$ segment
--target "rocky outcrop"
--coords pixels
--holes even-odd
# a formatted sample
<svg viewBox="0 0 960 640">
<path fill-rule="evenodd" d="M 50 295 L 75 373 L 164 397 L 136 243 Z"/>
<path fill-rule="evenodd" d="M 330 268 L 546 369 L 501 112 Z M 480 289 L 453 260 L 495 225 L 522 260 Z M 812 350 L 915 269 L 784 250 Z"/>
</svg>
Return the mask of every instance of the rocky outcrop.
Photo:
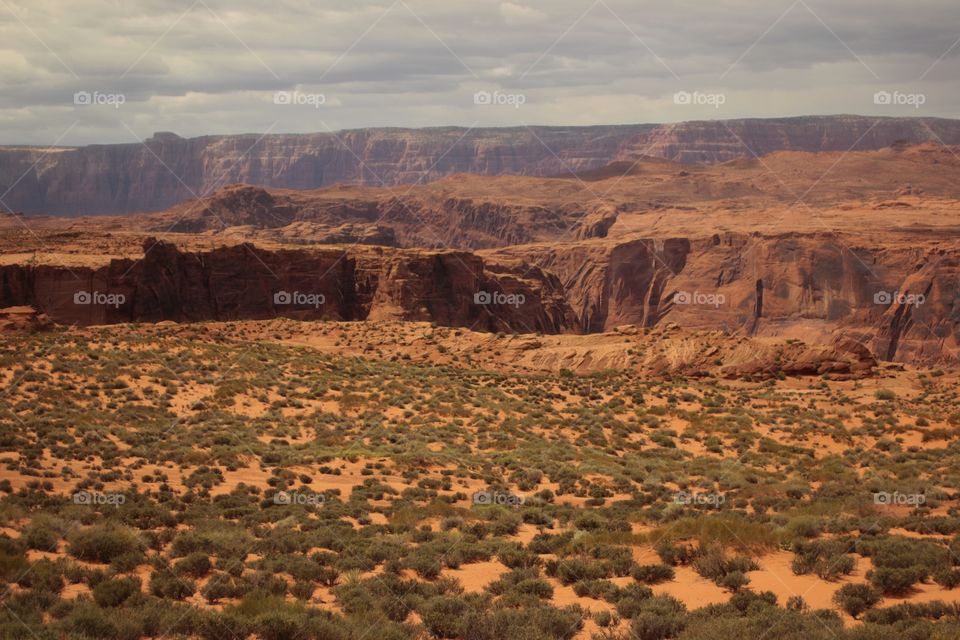
<svg viewBox="0 0 960 640">
<path fill-rule="evenodd" d="M 482 331 L 555 334 L 607 332 L 627 324 L 655 331 L 666 326 L 813 346 L 786 352 L 782 365 L 797 374 L 852 373 L 852 364 L 870 358 L 917 363 L 955 362 L 960 351 L 960 246 L 953 240 L 867 244 L 840 233 L 786 233 L 775 236 L 731 232 L 705 237 L 598 239 L 558 244 L 533 244 L 480 252 L 359 246 L 269 249 L 249 242 L 200 251 L 148 239 L 143 259 L 113 259 L 95 268 L 23 262 L 0 266 L 0 307 L 31 305 L 58 323 L 98 324 L 135 321 L 261 319 L 279 316 L 304 319 L 425 321 Z M 745 352 L 731 375 L 755 375 L 757 366 Z M 757 362 L 769 362 L 775 355 L 766 352 Z"/>
<path fill-rule="evenodd" d="M 484 255 L 527 260 L 558 276 L 582 330 L 595 334 L 627 323 L 650 328 L 671 322 L 687 330 L 722 330 L 726 333 L 799 340 L 822 345 L 836 344 L 836 340 L 849 339 L 863 344 L 880 359 L 920 363 L 956 361 L 960 352 L 960 243 L 920 245 L 905 244 L 861 246 L 841 234 L 823 232 L 765 237 L 758 234 L 728 233 L 705 238 L 636 239 L 615 243 L 598 241 L 501 249 Z"/>
<path fill-rule="evenodd" d="M 38 312 L 34 308 L 25 306 L 0 308 L 0 333 L 32 333 L 52 330 L 54 325 L 45 314 Z"/>
<path fill-rule="evenodd" d="M 491 265 L 476 255 L 459 251 L 400 250 L 384 248 L 267 250 L 250 244 L 227 246 L 204 252 L 182 251 L 171 243 L 147 241 L 142 260 L 114 259 L 101 268 L 19 264 L 0 266 L 0 307 L 30 305 L 60 324 L 101 324 L 135 322 L 259 319 L 282 316 L 303 319 L 432 321 L 450 326 L 472 327 L 478 330 L 559 333 L 576 331 L 577 325 L 555 277 L 532 265 Z"/>
<path fill-rule="evenodd" d="M 834 151 L 877 149 L 904 142 L 960 143 L 960 120 L 826 116 L 774 119 L 754 119 L 654 125 L 480 129 L 443 128 L 417 129 L 365 129 L 326 134 L 205 136 L 186 140 L 171 134 L 157 135 L 141 143 L 51 149 L 24 147 L 0 147 L 0 191 L 8 192 L 3 200 L 16 211 L 74 216 L 86 214 L 161 210 L 182 201 L 212 193 L 224 185 L 240 182 L 267 187 L 307 189 L 340 183 L 387 185 L 422 183 L 460 172 L 488 175 L 511 174 L 541 176 L 588 172 L 639 154 L 687 162 L 718 162 L 781 150 Z"/>
</svg>

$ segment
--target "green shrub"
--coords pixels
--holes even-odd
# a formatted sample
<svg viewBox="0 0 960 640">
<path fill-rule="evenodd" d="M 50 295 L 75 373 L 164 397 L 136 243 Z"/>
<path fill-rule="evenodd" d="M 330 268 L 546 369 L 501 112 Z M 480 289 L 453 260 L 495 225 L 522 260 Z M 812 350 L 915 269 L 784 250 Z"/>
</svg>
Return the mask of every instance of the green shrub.
<svg viewBox="0 0 960 640">
<path fill-rule="evenodd" d="M 63 569 L 62 565 L 42 557 L 32 564 L 29 569 L 18 576 L 17 583 L 21 587 L 47 593 L 56 594 L 61 592 L 64 586 Z"/>
<path fill-rule="evenodd" d="M 420 610 L 420 614 L 424 624 L 429 631 L 438 638 L 457 638 L 462 636 L 466 628 L 467 616 L 470 609 L 468 604 L 461 598 L 448 596 L 439 596 L 430 599 L 425 602 Z"/>
<path fill-rule="evenodd" d="M 211 611 L 203 614 L 198 623 L 197 633 L 204 640 L 235 640 L 248 637 L 252 631 L 252 623 L 246 618 L 229 611 L 220 612 Z"/>
<path fill-rule="evenodd" d="M 882 595 L 868 585 L 858 584 L 846 584 L 836 591 L 833 597 L 834 603 L 852 617 L 857 618 L 861 613 L 874 606 L 880 601 Z"/>
<path fill-rule="evenodd" d="M 100 525 L 78 530 L 69 537 L 69 553 L 79 559 L 91 562 L 109 563 L 115 558 L 124 554 L 137 553 L 142 553 L 144 545 L 137 532 L 131 528 L 119 525 Z"/>
<path fill-rule="evenodd" d="M 209 557 L 205 552 L 197 551 L 189 554 L 175 563 L 174 570 L 179 574 L 197 578 L 201 578 L 205 576 L 211 571 L 212 567 Z"/>
<path fill-rule="evenodd" d="M 116 607 L 122 604 L 135 593 L 139 593 L 141 588 L 141 582 L 139 578 L 135 577 L 127 577 L 105 580 L 95 586 L 92 593 L 95 601 L 100 607 Z"/>
<path fill-rule="evenodd" d="M 663 564 L 654 564 L 650 565 L 640 565 L 633 568 L 630 575 L 639 582 L 650 584 L 656 584 L 661 582 L 673 580 L 675 576 L 675 572 L 672 566 Z"/>
<path fill-rule="evenodd" d="M 296 581 L 290 588 L 290 593 L 297 599 L 306 601 L 310 599 L 314 593 L 315 587 L 313 583 L 305 581 Z"/>
<path fill-rule="evenodd" d="M 731 571 L 719 577 L 715 582 L 721 587 L 727 589 L 735 593 L 745 586 L 750 582 L 749 578 L 741 571 Z"/>
<path fill-rule="evenodd" d="M 871 585 L 885 595 L 906 595 L 917 582 L 923 579 L 924 570 L 918 567 L 899 568 L 881 567 L 869 571 L 867 576 Z"/>
<path fill-rule="evenodd" d="M 618 587 L 612 582 L 608 580 L 598 579 L 579 580 L 573 584 L 573 590 L 578 597 L 585 597 L 602 600 L 609 600 L 620 591 Z"/>
<path fill-rule="evenodd" d="M 633 636 L 640 640 L 664 640 L 668 638 L 674 638 L 682 632 L 686 625 L 686 608 L 681 602 L 669 596 L 656 596 L 644 602 L 639 612 L 633 616 L 630 629 Z"/>
<path fill-rule="evenodd" d="M 960 569 L 950 568 L 942 568 L 942 569 L 935 571 L 933 576 L 936 583 L 946 589 L 953 589 L 960 585 Z"/>
<path fill-rule="evenodd" d="M 697 554 L 693 546 L 688 544 L 677 544 L 665 539 L 659 541 L 655 546 L 655 550 L 663 563 L 670 566 L 675 566 L 688 564 Z"/>
<path fill-rule="evenodd" d="M 60 533 L 50 526 L 42 521 L 34 521 L 25 529 L 21 539 L 27 548 L 48 552 L 55 551 L 61 537 Z"/>
<path fill-rule="evenodd" d="M 196 591 L 196 587 L 194 583 L 188 579 L 177 576 L 174 572 L 168 569 L 161 569 L 153 572 L 149 585 L 150 593 L 157 597 L 177 600 L 181 600 L 191 595 Z"/>
<path fill-rule="evenodd" d="M 78 602 L 63 620 L 60 625 L 66 632 L 85 638 L 107 639 L 116 637 L 117 628 L 112 619 L 112 614 L 96 606 L 90 602 Z"/>
</svg>

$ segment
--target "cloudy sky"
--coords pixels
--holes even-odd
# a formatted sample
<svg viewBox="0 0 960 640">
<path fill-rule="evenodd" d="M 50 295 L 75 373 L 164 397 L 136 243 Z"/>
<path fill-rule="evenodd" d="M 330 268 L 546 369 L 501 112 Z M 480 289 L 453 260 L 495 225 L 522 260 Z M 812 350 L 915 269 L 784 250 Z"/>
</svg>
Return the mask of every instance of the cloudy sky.
<svg viewBox="0 0 960 640">
<path fill-rule="evenodd" d="M 844 113 L 957 117 L 960 112 L 960 8 L 955 0 L 711 0 L 535 0 L 313 0 L 0 0 L 0 144 L 76 144 L 135 141 L 162 130 L 189 136 L 224 133 L 305 132 L 372 126 L 595 124 L 681 121 L 692 119 Z"/>
</svg>

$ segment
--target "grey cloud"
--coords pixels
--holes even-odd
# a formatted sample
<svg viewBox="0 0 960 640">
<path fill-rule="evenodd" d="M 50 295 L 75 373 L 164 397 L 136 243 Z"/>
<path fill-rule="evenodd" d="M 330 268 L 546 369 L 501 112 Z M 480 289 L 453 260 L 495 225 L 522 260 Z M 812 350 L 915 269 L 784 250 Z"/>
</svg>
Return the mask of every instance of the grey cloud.
<svg viewBox="0 0 960 640">
<path fill-rule="evenodd" d="M 698 117 L 769 116 L 844 112 L 954 116 L 960 103 L 953 81 L 960 69 L 960 45 L 921 81 L 920 76 L 960 37 L 960 9 L 947 0 L 924 0 L 913 4 L 866 0 L 783 2 L 752 0 L 637 2 L 629 0 L 488 0 L 470 4 L 433 0 L 329 0 L 322 2 L 227 0 L 128 0 L 122 3 L 71 0 L 5 0 L 27 28 L 0 4 L 0 143 L 49 143 L 73 122 L 79 123 L 65 141 L 72 144 L 131 140 L 121 118 L 143 138 L 162 128 L 188 135 L 263 130 L 279 118 L 283 131 L 323 130 L 318 120 L 335 127 L 443 124 L 593 123 L 679 120 Z M 877 90 L 898 87 L 929 93 L 924 111 L 879 109 L 865 98 Z M 297 87 L 331 97 L 323 109 L 274 109 L 272 93 Z M 729 94 L 722 110 L 677 109 L 670 98 L 678 90 L 720 91 Z M 471 95 L 481 89 L 525 93 L 523 110 L 475 107 Z M 71 96 L 80 90 L 124 93 L 127 100 L 121 109 L 74 107 Z M 775 27 L 770 26 L 792 5 L 793 9 Z"/>
</svg>

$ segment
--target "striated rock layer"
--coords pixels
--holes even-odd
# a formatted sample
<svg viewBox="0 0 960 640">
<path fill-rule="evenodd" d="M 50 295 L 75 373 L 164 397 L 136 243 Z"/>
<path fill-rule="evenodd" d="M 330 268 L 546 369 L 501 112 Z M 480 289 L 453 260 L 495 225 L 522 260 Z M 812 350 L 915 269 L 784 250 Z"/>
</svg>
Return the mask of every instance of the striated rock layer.
<svg viewBox="0 0 960 640">
<path fill-rule="evenodd" d="M 651 328 L 669 322 L 691 330 L 719 330 L 753 336 L 792 339 L 825 345 L 845 336 L 865 344 L 879 359 L 912 362 L 956 362 L 960 353 L 960 240 L 921 244 L 859 245 L 842 234 L 824 232 L 805 234 L 793 233 L 770 237 L 741 233 L 718 234 L 708 238 L 640 238 L 617 242 L 588 242 L 507 248 L 483 254 L 491 260 L 510 258 L 526 260 L 558 276 L 582 332 L 603 332 L 628 323 Z"/>
<path fill-rule="evenodd" d="M 353 183 L 376 186 L 423 183 L 460 172 L 488 175 L 512 174 L 540 176 L 587 172 L 639 155 L 688 162 L 718 162 L 785 150 L 818 152 L 879 149 L 899 142 L 960 144 L 960 120 L 840 116 L 809 117 L 590 127 L 367 129 L 317 134 L 205 136 L 186 140 L 172 134 L 158 134 L 141 144 L 93 145 L 77 148 L 0 147 L 0 189 L 8 206 L 17 211 L 71 216 L 159 210 L 197 195 L 204 196 L 225 185 L 238 182 L 267 187 L 309 189 L 337 183 Z"/>
<path fill-rule="evenodd" d="M 482 258 L 467 252 L 411 250 L 366 247 L 355 249 L 267 249 L 249 244 L 226 246 L 203 252 L 184 251 L 170 243 L 147 240 L 143 259 L 114 259 L 100 266 L 9 264 L 0 266 L 0 308 L 31 305 L 57 323 L 86 325 L 131 322 L 261 319 L 281 316 L 303 319 L 429 321 L 487 331 L 510 330 L 553 333 L 575 331 L 578 325 L 563 296 L 557 279 L 534 266 L 522 264 L 511 267 L 486 264 Z"/>
</svg>

